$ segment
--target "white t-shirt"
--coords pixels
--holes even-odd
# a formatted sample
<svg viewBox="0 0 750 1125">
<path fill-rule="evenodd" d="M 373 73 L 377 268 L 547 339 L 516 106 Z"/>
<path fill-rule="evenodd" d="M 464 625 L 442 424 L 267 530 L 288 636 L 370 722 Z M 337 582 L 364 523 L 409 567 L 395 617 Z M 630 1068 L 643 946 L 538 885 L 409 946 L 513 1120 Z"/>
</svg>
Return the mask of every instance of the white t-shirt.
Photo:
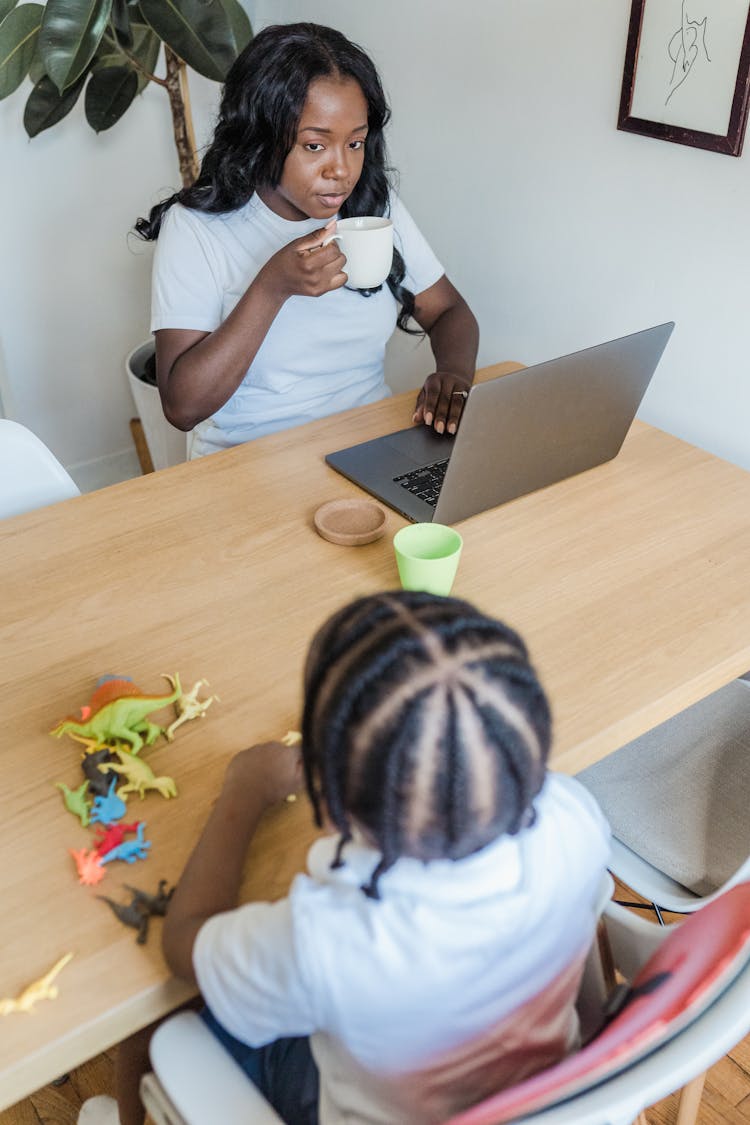
<svg viewBox="0 0 750 1125">
<path fill-rule="evenodd" d="M 505 836 L 465 860 L 424 862 L 401 858 L 380 880 L 381 901 L 371 900 L 362 891 L 380 857 L 358 842 L 346 846 L 344 867 L 330 870 L 337 839 L 328 837 L 313 844 L 308 857 L 309 875 L 296 876 L 287 898 L 275 903 L 251 903 L 209 919 L 199 931 L 192 956 L 199 987 L 211 1011 L 234 1036 L 255 1046 L 283 1037 L 309 1035 L 321 1078 L 320 1117 L 322 1125 L 355 1121 L 396 1125 L 388 1087 L 481 1039 L 582 960 L 592 940 L 599 890 L 609 854 L 609 828 L 590 794 L 573 778 L 550 773 L 535 803 L 536 822 L 515 836 Z M 577 977 L 565 998 L 566 1037 L 575 1038 L 573 1006 Z M 416 1112 L 409 1115 L 410 1125 L 420 1119 Z"/>
<path fill-rule="evenodd" d="M 384 380 L 384 349 L 395 328 L 398 304 L 386 285 L 370 297 L 344 287 L 319 297 L 291 296 L 279 311 L 239 388 L 218 412 L 194 428 L 189 455 L 198 456 L 279 430 L 386 397 L 390 393 Z M 223 322 L 264 264 L 285 244 L 323 227 L 320 219 L 290 221 L 275 214 L 255 194 L 246 205 L 230 213 L 212 214 L 173 205 L 165 215 L 153 263 L 151 330 L 181 328 L 212 332 Z M 394 224 L 394 242 L 405 260 L 404 286 L 415 294 L 425 291 L 444 274 L 442 267 L 397 195 L 390 194 L 390 215 Z"/>
</svg>

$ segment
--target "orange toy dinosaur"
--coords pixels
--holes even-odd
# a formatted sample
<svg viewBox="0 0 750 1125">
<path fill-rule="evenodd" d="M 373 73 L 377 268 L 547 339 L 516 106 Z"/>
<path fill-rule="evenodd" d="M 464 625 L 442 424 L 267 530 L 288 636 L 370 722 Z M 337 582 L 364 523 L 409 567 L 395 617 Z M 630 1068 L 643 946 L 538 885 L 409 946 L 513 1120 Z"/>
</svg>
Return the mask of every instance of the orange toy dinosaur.
<svg viewBox="0 0 750 1125">
<path fill-rule="evenodd" d="M 129 680 L 117 678 L 105 681 L 94 692 L 88 706 L 82 707 L 80 717 L 69 716 L 62 720 L 50 733 L 58 738 L 66 733 L 75 738 L 95 738 L 100 746 L 113 746 L 123 742 L 129 742 L 132 754 L 137 754 L 144 745 L 151 746 L 164 731 L 162 727 L 148 721 L 149 714 L 177 701 L 183 694 L 178 677 L 175 676 L 173 692 L 164 696 L 146 695 Z"/>
</svg>

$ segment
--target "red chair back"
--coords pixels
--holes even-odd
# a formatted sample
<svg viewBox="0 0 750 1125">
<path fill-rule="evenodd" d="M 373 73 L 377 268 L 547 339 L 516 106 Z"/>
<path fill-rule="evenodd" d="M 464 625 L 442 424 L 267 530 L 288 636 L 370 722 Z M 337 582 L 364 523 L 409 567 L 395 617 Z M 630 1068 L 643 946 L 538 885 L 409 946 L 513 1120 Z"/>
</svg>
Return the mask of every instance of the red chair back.
<svg viewBox="0 0 750 1125">
<path fill-rule="evenodd" d="M 618 1073 L 682 1030 L 713 1002 L 744 967 L 750 957 L 750 883 L 739 884 L 676 926 L 632 981 L 630 998 L 618 1013 L 588 1045 L 557 1064 L 451 1118 L 445 1125 L 500 1125 L 562 1101 Z"/>
</svg>

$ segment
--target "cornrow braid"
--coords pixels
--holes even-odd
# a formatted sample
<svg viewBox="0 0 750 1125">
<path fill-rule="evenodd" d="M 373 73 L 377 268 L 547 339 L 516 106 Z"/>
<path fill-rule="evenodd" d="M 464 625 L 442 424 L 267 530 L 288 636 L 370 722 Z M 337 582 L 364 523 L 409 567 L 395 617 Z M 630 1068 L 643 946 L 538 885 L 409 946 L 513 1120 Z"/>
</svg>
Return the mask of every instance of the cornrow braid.
<svg viewBox="0 0 750 1125">
<path fill-rule="evenodd" d="M 548 703 L 519 634 L 462 600 L 400 590 L 358 599 L 331 617 L 315 635 L 306 663 L 302 745 L 306 784 L 320 825 L 324 810 L 341 835 L 334 864 L 340 865 L 344 848 L 356 826 L 382 855 L 363 891 L 378 899 L 380 877 L 403 855 L 423 860 L 464 858 L 503 834 L 514 834 L 533 820 L 533 802 L 543 783 L 551 737 L 551 717 Z"/>
</svg>

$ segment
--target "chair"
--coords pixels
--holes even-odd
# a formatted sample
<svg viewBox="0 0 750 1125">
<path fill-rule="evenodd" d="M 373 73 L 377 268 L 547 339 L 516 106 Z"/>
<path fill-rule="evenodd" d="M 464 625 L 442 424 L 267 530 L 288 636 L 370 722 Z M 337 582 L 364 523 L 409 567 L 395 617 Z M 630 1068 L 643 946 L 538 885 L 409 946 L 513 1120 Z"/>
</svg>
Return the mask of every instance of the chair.
<svg viewBox="0 0 750 1125">
<path fill-rule="evenodd" d="M 79 489 L 67 472 L 41 440 L 20 423 L 0 418 L 0 518 L 9 517 L 80 495 Z"/>
<path fill-rule="evenodd" d="M 629 995 L 612 1019 L 587 1045 L 560 1063 L 452 1118 L 446 1125 L 501 1125 L 504 1121 L 528 1125 L 630 1125 L 644 1109 L 684 1085 L 689 1095 L 682 1101 L 678 1125 L 689 1125 L 696 1120 L 703 1072 L 750 1032 L 750 883 L 740 884 L 679 924 L 663 929 L 611 902 L 602 917 L 615 963 L 631 982 Z M 144 1077 L 141 1088 L 144 1103 L 157 1125 L 247 1125 L 278 1125 L 279 1120 L 235 1063 L 226 1054 L 196 1014 L 184 1011 L 164 1022 L 151 1041 L 151 1058 L 155 1073 Z M 584 978 L 590 989 L 602 975 L 602 963 L 593 955 Z"/>
<path fill-rule="evenodd" d="M 750 878 L 750 821 L 746 815 L 750 800 L 750 682 L 744 677 L 730 683 L 578 775 L 600 805 L 611 826 L 614 837 L 610 869 L 617 878 L 659 908 L 689 914 L 714 900 L 721 891 Z"/>
</svg>

